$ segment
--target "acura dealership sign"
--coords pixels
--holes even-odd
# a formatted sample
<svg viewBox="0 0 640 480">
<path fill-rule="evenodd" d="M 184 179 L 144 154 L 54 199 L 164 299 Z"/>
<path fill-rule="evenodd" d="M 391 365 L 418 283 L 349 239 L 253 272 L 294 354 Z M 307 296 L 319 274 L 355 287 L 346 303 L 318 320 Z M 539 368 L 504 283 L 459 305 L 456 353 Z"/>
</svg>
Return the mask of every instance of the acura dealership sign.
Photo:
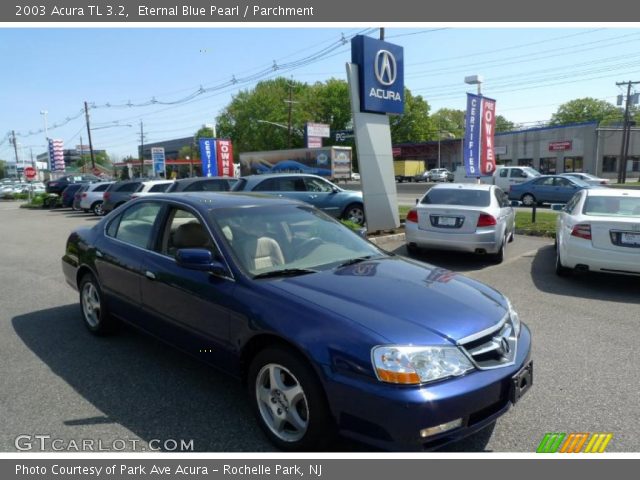
<svg viewBox="0 0 640 480">
<path fill-rule="evenodd" d="M 383 113 L 400 114 L 404 113 L 404 76 L 403 47 L 369 37 L 359 35 L 352 38 L 352 63 L 358 65 L 359 73 L 359 86 L 361 111 L 373 113 Z"/>
</svg>

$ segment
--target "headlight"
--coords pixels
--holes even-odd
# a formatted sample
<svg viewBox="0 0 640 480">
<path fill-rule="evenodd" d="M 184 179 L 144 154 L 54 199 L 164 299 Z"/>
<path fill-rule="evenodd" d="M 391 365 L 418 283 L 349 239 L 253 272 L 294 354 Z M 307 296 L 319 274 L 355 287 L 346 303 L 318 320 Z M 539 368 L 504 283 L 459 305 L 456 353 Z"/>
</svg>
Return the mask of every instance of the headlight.
<svg viewBox="0 0 640 480">
<path fill-rule="evenodd" d="M 457 347 L 451 346 L 377 346 L 372 349 L 372 360 L 374 369 L 379 380 L 389 383 L 414 385 L 429 382 L 454 376 L 459 376 L 474 368 L 470 361 Z"/>
<path fill-rule="evenodd" d="M 508 309 L 510 317 L 514 330 L 515 339 L 519 337 L 520 330 L 521 328 L 521 324 L 518 313 L 515 310 L 509 299 L 505 297 L 507 301 Z"/>
</svg>

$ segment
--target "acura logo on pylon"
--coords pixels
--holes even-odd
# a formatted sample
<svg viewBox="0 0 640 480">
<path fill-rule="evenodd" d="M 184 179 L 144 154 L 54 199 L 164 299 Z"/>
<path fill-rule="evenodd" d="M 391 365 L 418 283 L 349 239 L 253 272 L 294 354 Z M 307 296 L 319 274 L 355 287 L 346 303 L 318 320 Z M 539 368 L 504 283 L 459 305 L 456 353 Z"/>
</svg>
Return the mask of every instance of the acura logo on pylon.
<svg viewBox="0 0 640 480">
<path fill-rule="evenodd" d="M 376 55 L 374 65 L 374 71 L 376 78 L 381 85 L 389 86 L 395 83 L 397 72 L 397 67 L 396 60 L 393 54 L 386 50 L 379 50 Z"/>
</svg>

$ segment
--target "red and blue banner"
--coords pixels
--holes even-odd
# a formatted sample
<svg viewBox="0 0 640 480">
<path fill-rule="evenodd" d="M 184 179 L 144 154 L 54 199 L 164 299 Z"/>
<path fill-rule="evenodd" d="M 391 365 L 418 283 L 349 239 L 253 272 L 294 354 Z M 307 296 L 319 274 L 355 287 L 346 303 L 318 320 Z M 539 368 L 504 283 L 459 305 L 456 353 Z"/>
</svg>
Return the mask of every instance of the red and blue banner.
<svg viewBox="0 0 640 480">
<path fill-rule="evenodd" d="M 495 133 L 495 100 L 478 95 L 467 93 L 467 105 L 464 142 L 464 164 L 467 177 L 478 177 L 486 175 L 492 175 L 495 170 L 494 137 Z"/>
<path fill-rule="evenodd" d="M 64 172 L 65 168 L 64 153 L 63 140 L 59 139 L 48 139 L 49 167 L 50 170 L 53 171 Z"/>
<path fill-rule="evenodd" d="M 208 138 L 201 138 L 199 142 L 202 162 L 202 175 L 207 177 L 218 176 L 233 176 L 234 171 L 233 166 L 233 153 L 232 142 L 229 140 Z"/>
</svg>

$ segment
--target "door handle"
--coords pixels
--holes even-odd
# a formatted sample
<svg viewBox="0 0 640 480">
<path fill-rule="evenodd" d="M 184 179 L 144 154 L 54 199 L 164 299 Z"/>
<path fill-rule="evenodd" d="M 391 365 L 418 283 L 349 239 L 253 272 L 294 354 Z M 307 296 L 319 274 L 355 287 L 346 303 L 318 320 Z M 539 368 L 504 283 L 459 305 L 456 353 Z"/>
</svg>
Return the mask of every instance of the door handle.
<svg viewBox="0 0 640 480">
<path fill-rule="evenodd" d="M 103 258 L 104 255 L 103 254 L 101 251 L 96 249 L 95 252 L 96 257 L 101 258 Z"/>
<path fill-rule="evenodd" d="M 145 275 L 148 279 L 153 280 L 157 279 L 156 278 L 156 276 L 153 272 L 149 271 L 145 271 Z"/>
</svg>

